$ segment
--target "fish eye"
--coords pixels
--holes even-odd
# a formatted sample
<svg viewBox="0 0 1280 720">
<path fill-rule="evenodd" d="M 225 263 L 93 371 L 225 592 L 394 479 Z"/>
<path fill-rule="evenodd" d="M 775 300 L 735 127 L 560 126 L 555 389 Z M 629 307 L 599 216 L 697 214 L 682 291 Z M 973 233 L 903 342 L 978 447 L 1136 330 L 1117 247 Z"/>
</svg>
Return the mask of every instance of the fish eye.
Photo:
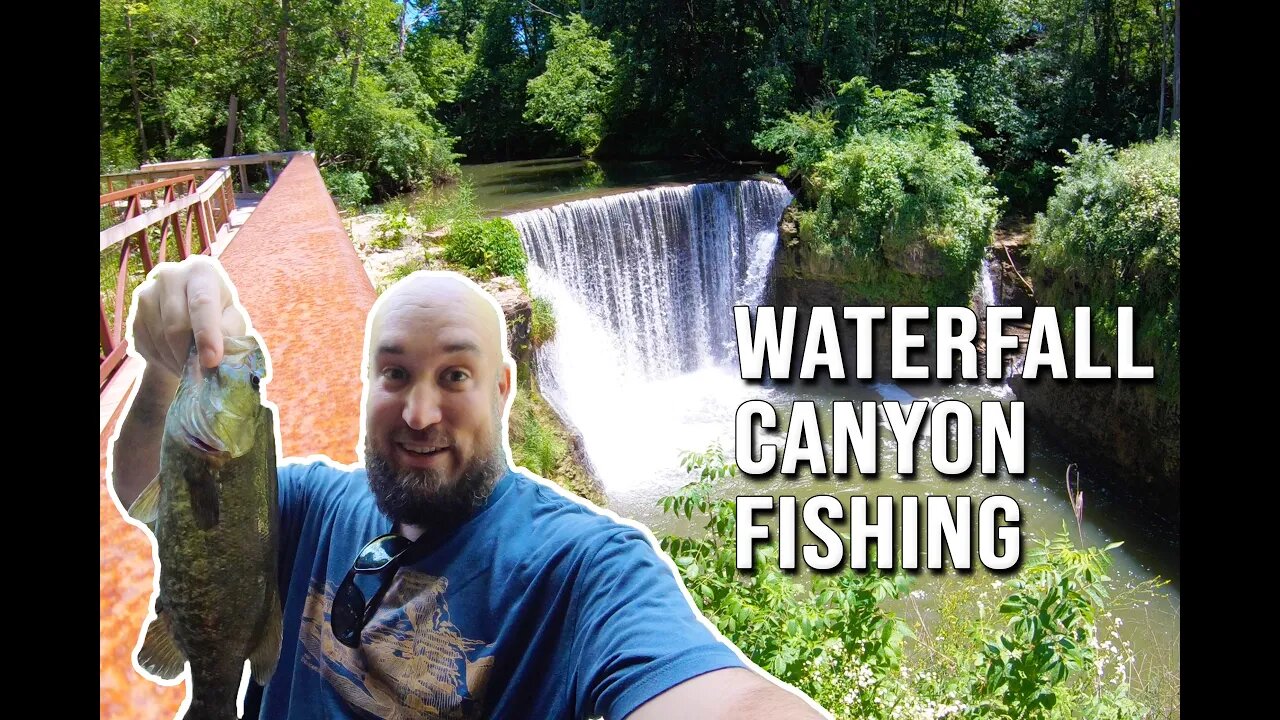
<svg viewBox="0 0 1280 720">
<path fill-rule="evenodd" d="M 256 390 L 258 390 L 260 385 L 260 377 L 256 374 L 250 374 L 250 380 L 252 387 Z"/>
</svg>

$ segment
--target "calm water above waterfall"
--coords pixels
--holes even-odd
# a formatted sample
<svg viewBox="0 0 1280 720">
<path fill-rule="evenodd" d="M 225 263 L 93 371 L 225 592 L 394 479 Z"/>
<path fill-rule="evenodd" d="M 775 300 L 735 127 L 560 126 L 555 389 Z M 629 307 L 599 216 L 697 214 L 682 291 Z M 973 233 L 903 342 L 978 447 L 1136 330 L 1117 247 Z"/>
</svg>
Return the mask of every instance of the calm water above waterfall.
<svg viewBox="0 0 1280 720">
<path fill-rule="evenodd" d="M 471 184 L 481 213 L 498 215 L 602 195 L 638 190 L 661 185 L 677 185 L 714 180 L 741 180 L 750 178 L 763 168 L 758 164 L 749 164 L 709 167 L 705 164 L 659 160 L 632 161 L 590 160 L 579 158 L 553 158 L 468 165 L 461 165 L 462 180 Z"/>
</svg>

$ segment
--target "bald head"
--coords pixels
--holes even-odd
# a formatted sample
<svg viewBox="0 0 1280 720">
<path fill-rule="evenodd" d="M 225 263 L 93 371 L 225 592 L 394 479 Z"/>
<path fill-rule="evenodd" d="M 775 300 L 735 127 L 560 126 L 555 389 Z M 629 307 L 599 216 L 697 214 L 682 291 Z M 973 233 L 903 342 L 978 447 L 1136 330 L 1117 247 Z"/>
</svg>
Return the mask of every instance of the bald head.
<svg viewBox="0 0 1280 720">
<path fill-rule="evenodd" d="M 465 326 L 473 332 L 474 349 L 487 357 L 496 359 L 496 364 L 502 366 L 505 323 L 491 298 L 476 285 L 458 274 L 420 271 L 409 275 L 385 291 L 375 307 L 369 335 L 371 357 L 386 347 L 380 343 L 389 320 L 396 328 L 413 327 L 413 319 L 446 318 L 455 326 Z"/>
</svg>

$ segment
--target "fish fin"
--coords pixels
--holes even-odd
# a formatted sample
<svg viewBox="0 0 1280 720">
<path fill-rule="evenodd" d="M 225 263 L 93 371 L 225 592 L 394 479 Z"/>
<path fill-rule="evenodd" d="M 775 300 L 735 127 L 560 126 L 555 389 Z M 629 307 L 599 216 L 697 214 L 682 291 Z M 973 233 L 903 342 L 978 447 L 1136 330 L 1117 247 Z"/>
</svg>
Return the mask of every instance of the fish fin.
<svg viewBox="0 0 1280 720">
<path fill-rule="evenodd" d="M 130 506 L 128 510 L 129 515 L 145 524 L 153 530 L 158 516 L 160 489 L 159 475 L 157 475 L 146 487 Z"/>
<path fill-rule="evenodd" d="M 266 460 L 267 466 L 267 498 L 268 526 L 269 537 L 264 539 L 273 547 L 278 547 L 277 540 L 280 525 L 279 490 L 277 466 L 277 448 L 275 442 L 275 422 L 274 415 L 270 408 L 263 407 L 259 431 L 264 436 L 267 450 Z"/>
<path fill-rule="evenodd" d="M 203 530 L 209 530 L 218 525 L 220 516 L 219 497 L 219 488 L 216 480 L 209 476 L 203 475 L 198 477 L 188 477 L 188 487 L 192 512 L 197 527 Z"/>
<path fill-rule="evenodd" d="M 272 577 L 267 599 L 267 617 L 262 630 L 258 635 L 257 642 L 250 656 L 253 680 L 264 687 L 275 670 L 281 650 L 282 640 L 282 612 L 276 584 Z"/>
<path fill-rule="evenodd" d="M 165 611 L 160 611 L 148 627 L 144 641 L 137 655 L 138 664 L 151 673 L 166 680 L 178 677 L 183 671 L 187 657 L 177 646 L 170 628 L 168 616 Z"/>
</svg>

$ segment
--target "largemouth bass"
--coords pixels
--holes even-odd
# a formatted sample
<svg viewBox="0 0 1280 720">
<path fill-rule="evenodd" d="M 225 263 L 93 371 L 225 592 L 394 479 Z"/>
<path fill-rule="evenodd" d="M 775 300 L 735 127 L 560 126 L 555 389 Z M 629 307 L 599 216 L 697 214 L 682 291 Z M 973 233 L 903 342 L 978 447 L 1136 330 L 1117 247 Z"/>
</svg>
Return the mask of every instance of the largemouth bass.
<svg viewBox="0 0 1280 720">
<path fill-rule="evenodd" d="M 150 526 L 156 538 L 160 563 L 156 613 L 136 658 L 140 666 L 160 678 L 173 679 L 182 673 L 186 660 L 191 662 L 191 702 L 185 717 L 189 720 L 237 718 L 236 704 L 245 660 L 250 660 L 253 679 L 264 686 L 276 667 L 281 645 L 281 610 L 277 580 L 278 496 L 273 412 L 261 404 L 259 384 L 266 371 L 265 357 L 253 337 L 227 337 L 223 362 L 213 370 L 203 368 L 193 345 L 178 391 L 166 417 L 158 476 L 130 507 L 130 514 Z"/>
</svg>

